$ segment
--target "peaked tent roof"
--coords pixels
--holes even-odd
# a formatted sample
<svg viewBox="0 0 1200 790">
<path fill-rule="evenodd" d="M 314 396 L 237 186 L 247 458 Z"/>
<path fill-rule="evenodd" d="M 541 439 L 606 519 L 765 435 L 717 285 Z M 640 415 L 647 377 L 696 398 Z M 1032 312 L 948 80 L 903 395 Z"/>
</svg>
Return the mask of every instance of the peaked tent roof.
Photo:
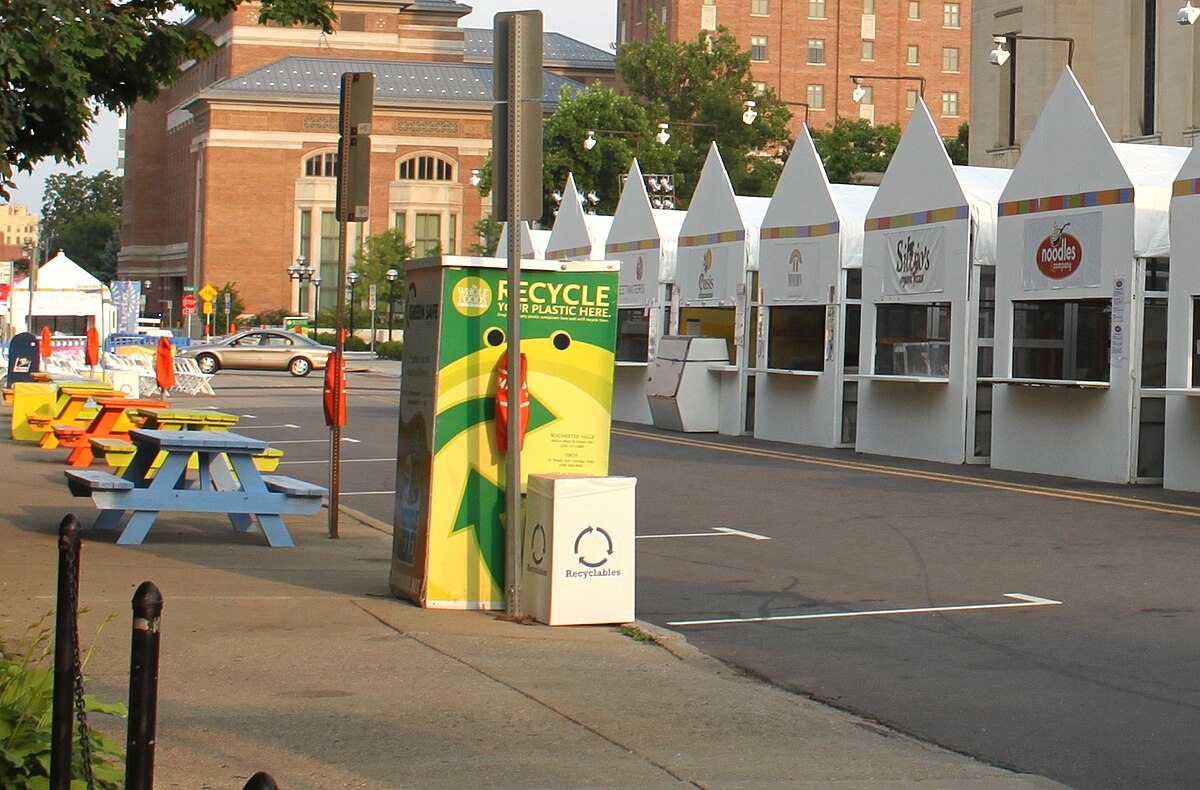
<svg viewBox="0 0 1200 790">
<path fill-rule="evenodd" d="M 582 200 L 573 178 L 573 174 L 569 173 L 552 231 L 546 246 L 547 257 L 552 258 L 558 253 L 566 253 L 567 257 L 574 258 L 582 254 L 586 245 L 588 259 L 603 259 L 603 248 L 611 227 L 612 217 L 603 215 L 587 214 L 583 211 Z"/>
<path fill-rule="evenodd" d="M 919 98 L 881 182 L 875 199 L 868 214 L 869 218 L 887 217 L 910 213 L 917 210 L 954 207 L 966 204 L 966 198 L 953 171 L 953 166 L 941 137 L 924 100 Z"/>
<path fill-rule="evenodd" d="M 103 283 L 72 260 L 59 250 L 55 256 L 37 268 L 37 290 L 100 291 L 108 290 Z M 28 277 L 13 284 L 13 290 L 28 290 L 29 286 Z"/>
<path fill-rule="evenodd" d="M 680 232 L 680 237 L 685 238 L 729 232 L 743 232 L 746 252 L 743 267 L 753 269 L 757 268 L 758 235 L 762 220 L 770 203 L 770 198 L 740 196 L 736 195 L 720 155 L 715 140 L 710 146 L 699 180 Z"/>
</svg>

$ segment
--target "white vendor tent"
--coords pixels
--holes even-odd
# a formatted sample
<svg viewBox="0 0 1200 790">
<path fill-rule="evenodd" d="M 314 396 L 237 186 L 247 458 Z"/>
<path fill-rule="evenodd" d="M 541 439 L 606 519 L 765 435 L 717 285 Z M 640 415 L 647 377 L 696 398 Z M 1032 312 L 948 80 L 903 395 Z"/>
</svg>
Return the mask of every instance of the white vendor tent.
<svg viewBox="0 0 1200 790">
<path fill-rule="evenodd" d="M 828 447 L 853 441 L 855 382 L 844 382 L 846 370 L 843 364 L 847 357 L 857 358 L 860 288 L 864 219 L 878 189 L 872 186 L 830 184 L 807 127 L 802 127 L 771 199 L 761 226 L 758 262 L 761 315 L 754 406 L 755 437 Z M 843 411 L 843 396 L 849 390 L 849 411 Z M 847 355 L 847 342 L 854 352 Z"/>
<path fill-rule="evenodd" d="M 652 208 L 639 164 L 635 158 L 631 166 L 614 216 L 605 247 L 605 259 L 620 261 L 620 277 L 616 372 L 614 382 L 613 417 L 618 420 L 647 424 L 652 421 L 646 393 L 648 366 L 668 318 L 664 284 L 674 271 L 678 237 L 686 212 Z"/>
<path fill-rule="evenodd" d="M 679 328 L 682 333 L 724 337 L 734 365 L 713 367 L 713 374 L 722 376 L 719 427 L 720 433 L 738 435 L 745 431 L 747 419 L 747 371 L 751 366 L 746 351 L 750 339 L 747 271 L 756 270 L 760 226 L 770 202 L 769 198 L 736 196 L 715 142 L 709 151 L 680 232 L 675 278 L 680 308 Z"/>
<path fill-rule="evenodd" d="M 531 229 L 527 221 L 521 221 L 522 258 L 545 259 L 545 252 L 551 231 L 538 229 Z M 508 232 L 508 225 L 505 221 L 502 225 L 501 234 L 495 252 L 496 257 L 507 258 Z"/>
<path fill-rule="evenodd" d="M 987 460 L 991 384 L 978 385 L 980 349 L 991 345 L 989 312 L 981 322 L 981 305 L 990 295 L 995 262 L 996 206 L 1011 172 L 1003 169 L 954 167 L 926 105 L 919 99 L 866 218 L 863 257 L 857 447 L 858 451 L 952 463 Z"/>
<path fill-rule="evenodd" d="M 103 283 L 60 251 L 54 257 L 38 267 L 32 299 L 33 327 L 29 326 L 30 308 L 30 279 L 25 278 L 13 284 L 9 298 L 10 317 L 9 324 L 14 334 L 27 331 L 38 332 L 44 325 L 61 334 L 83 335 L 89 327 L 95 327 L 102 338 L 110 333 L 115 325 L 115 311 L 109 290 Z"/>
<path fill-rule="evenodd" d="M 612 223 L 612 217 L 587 213 L 583 210 L 583 201 L 576 187 L 572 174 L 568 174 L 567 181 L 562 193 L 562 199 L 546 248 L 546 260 L 603 260 L 605 243 Z"/>
<path fill-rule="evenodd" d="M 1170 253 L 1168 213 L 1172 184 L 1190 150 L 1184 148 L 1112 143 L 1069 67 L 1063 74 L 1044 109 L 1001 199 L 997 277 L 992 465 L 999 468 L 1112 482 L 1162 479 L 1163 455 L 1166 311 L 1165 258 Z"/>
</svg>

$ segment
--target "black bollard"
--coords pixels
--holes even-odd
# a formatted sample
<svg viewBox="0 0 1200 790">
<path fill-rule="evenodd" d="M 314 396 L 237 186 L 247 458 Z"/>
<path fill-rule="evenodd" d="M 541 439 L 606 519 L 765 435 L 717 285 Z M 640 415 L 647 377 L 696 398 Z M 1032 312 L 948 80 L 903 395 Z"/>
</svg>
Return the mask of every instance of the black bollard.
<svg viewBox="0 0 1200 790">
<path fill-rule="evenodd" d="M 150 790 L 153 786 L 153 771 L 156 740 L 156 719 L 160 642 L 160 626 L 163 601 L 159 590 L 153 582 L 146 581 L 139 586 L 132 600 L 133 617 L 129 690 L 126 768 L 126 790 Z"/>
<path fill-rule="evenodd" d="M 280 790 L 279 786 L 270 774 L 260 771 L 252 776 L 243 787 L 243 790 Z"/>
<path fill-rule="evenodd" d="M 55 633 L 55 655 L 54 659 L 50 775 L 50 790 L 69 790 L 72 776 L 73 724 L 73 696 L 75 688 L 78 591 L 80 548 L 79 522 L 73 514 L 69 514 L 60 522 L 58 548 L 59 553 Z"/>
</svg>

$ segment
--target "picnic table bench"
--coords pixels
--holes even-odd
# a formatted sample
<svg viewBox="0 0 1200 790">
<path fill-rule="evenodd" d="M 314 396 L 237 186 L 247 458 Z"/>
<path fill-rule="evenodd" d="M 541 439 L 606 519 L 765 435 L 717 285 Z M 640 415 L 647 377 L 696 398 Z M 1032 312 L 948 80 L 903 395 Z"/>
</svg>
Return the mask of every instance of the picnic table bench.
<svg viewBox="0 0 1200 790">
<path fill-rule="evenodd" d="M 69 469 L 65 471 L 70 492 L 76 496 L 89 496 L 101 511 L 92 528 L 117 529 L 126 513 L 132 513 L 117 542 L 126 545 L 142 543 L 161 512 L 218 513 L 226 515 L 237 532 L 248 531 L 256 520 L 272 546 L 294 546 L 281 516 L 289 514 L 312 514 L 319 511 L 327 488 L 286 476 L 261 474 L 252 457 L 269 446 L 265 441 L 225 431 L 189 431 L 134 429 L 129 433 L 136 452 L 122 475 L 90 469 Z M 188 461 L 195 455 L 198 459 L 198 475 L 193 479 L 188 477 Z M 152 470 L 161 452 L 165 454 L 157 473 Z"/>
<path fill-rule="evenodd" d="M 129 417 L 129 411 L 140 408 L 165 408 L 169 405 L 163 400 L 116 397 L 94 398 L 97 408 L 95 416 L 85 427 L 75 424 L 53 424 L 53 431 L 60 444 L 72 450 L 67 459 L 69 464 L 76 467 L 90 466 L 95 456 L 90 441 L 94 438 L 125 438 L 134 426 Z"/>
<path fill-rule="evenodd" d="M 98 412 L 97 408 L 86 408 L 88 403 L 102 397 L 113 398 L 124 397 L 125 393 L 113 390 L 110 385 L 91 383 L 72 383 L 59 384 L 56 400 L 51 407 L 28 416 L 28 423 L 33 430 L 42 434 L 39 443 L 42 448 L 53 449 L 60 444 L 53 431 L 54 425 L 75 425 L 86 427 L 95 417 Z"/>
</svg>

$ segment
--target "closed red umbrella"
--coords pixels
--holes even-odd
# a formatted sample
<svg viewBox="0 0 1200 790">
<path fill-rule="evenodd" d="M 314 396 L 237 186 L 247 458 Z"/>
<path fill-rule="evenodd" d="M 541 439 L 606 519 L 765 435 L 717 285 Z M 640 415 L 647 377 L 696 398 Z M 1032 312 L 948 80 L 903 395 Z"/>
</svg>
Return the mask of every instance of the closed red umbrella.
<svg viewBox="0 0 1200 790">
<path fill-rule="evenodd" d="M 337 350 L 331 353 L 327 359 L 323 393 L 323 408 L 326 423 L 328 427 L 345 426 L 347 417 L 346 400 L 345 366 L 341 351 Z"/>
<path fill-rule="evenodd" d="M 49 359 L 52 353 L 51 331 L 48 327 L 44 327 L 41 331 L 39 345 L 40 355 L 42 359 Z"/>
<path fill-rule="evenodd" d="M 88 327 L 86 335 L 85 360 L 86 364 L 92 367 L 96 366 L 99 361 L 99 353 L 100 349 L 98 333 L 95 327 Z"/>
<path fill-rule="evenodd" d="M 173 356 L 173 345 L 168 337 L 160 337 L 156 351 L 155 364 L 156 383 L 164 396 L 168 394 L 168 390 L 175 386 L 175 378 Z"/>
</svg>

